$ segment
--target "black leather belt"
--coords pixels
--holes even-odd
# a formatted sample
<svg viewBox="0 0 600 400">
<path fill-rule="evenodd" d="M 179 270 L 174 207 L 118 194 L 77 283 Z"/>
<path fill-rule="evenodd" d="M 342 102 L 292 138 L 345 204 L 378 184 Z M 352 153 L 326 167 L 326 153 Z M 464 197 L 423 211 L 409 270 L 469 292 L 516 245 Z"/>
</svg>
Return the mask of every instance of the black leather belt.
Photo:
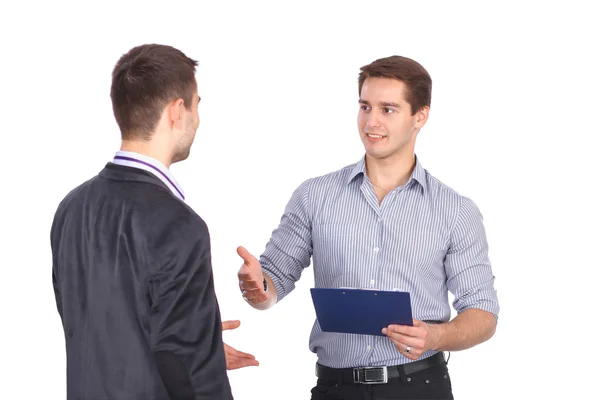
<svg viewBox="0 0 600 400">
<path fill-rule="evenodd" d="M 317 377 L 329 381 L 334 381 L 340 383 L 377 384 L 383 384 L 388 382 L 388 379 L 399 378 L 402 374 L 407 375 L 433 367 L 446 362 L 442 352 L 439 352 L 434 355 L 425 359 L 395 366 L 387 367 L 366 367 L 338 369 L 323 366 L 317 363 L 316 372 Z"/>
</svg>

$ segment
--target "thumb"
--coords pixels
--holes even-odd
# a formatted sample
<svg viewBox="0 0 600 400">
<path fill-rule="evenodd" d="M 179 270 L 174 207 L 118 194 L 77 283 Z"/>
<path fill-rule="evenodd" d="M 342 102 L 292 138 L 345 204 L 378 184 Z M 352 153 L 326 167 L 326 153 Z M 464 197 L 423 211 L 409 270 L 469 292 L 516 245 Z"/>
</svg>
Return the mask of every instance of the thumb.
<svg viewBox="0 0 600 400">
<path fill-rule="evenodd" d="M 237 251 L 238 255 L 244 260 L 245 264 L 252 267 L 259 263 L 257 259 L 251 254 L 242 246 L 238 246 Z"/>
<path fill-rule="evenodd" d="M 223 321 L 222 324 L 222 330 L 230 330 L 235 329 L 239 327 L 241 323 L 239 320 L 230 320 L 228 321 Z"/>
</svg>

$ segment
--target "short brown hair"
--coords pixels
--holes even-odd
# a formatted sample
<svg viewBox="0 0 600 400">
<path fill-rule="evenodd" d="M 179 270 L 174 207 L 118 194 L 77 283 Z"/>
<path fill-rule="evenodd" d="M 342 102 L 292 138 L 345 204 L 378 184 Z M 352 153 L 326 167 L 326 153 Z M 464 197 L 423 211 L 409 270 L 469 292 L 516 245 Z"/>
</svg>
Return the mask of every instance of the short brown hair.
<svg viewBox="0 0 600 400">
<path fill-rule="evenodd" d="M 121 132 L 122 139 L 132 139 L 136 138 L 149 139 L 159 120 L 164 107 L 170 102 L 180 98 L 184 100 L 185 107 L 190 109 L 194 93 L 197 89 L 195 75 L 198 62 L 187 57 L 183 52 L 170 46 L 154 44 L 146 44 L 132 48 L 117 61 L 112 73 L 112 83 L 110 93 L 114 115 Z"/>
<path fill-rule="evenodd" d="M 359 83 L 359 96 L 364 82 L 368 77 L 375 77 L 392 78 L 404 82 L 407 87 L 406 100 L 411 106 L 412 115 L 425 106 L 430 107 L 431 100 L 432 80 L 429 74 L 422 65 L 412 59 L 400 56 L 390 56 L 390 57 L 378 59 L 370 64 L 361 67 L 358 81 Z"/>
</svg>

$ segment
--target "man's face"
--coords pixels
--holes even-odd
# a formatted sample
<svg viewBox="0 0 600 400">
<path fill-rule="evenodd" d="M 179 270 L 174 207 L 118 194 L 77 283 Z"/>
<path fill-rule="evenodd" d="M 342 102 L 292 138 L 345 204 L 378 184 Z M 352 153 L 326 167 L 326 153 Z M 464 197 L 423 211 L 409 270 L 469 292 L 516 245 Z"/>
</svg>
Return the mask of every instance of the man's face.
<svg viewBox="0 0 600 400">
<path fill-rule="evenodd" d="M 187 159 L 190 153 L 191 147 L 194 141 L 197 130 L 199 126 L 199 109 L 200 97 L 194 92 L 190 109 L 184 108 L 184 128 L 179 137 L 176 148 L 175 154 L 173 158 L 173 163 Z"/>
<path fill-rule="evenodd" d="M 357 120 L 360 136 L 368 156 L 379 159 L 402 156 L 411 156 L 414 150 L 414 146 L 418 130 L 425 124 L 428 112 L 428 107 L 412 115 L 410 104 L 406 100 L 406 87 L 404 83 L 398 80 L 389 78 L 367 78 L 363 84 L 359 101 L 360 106 Z"/>
</svg>

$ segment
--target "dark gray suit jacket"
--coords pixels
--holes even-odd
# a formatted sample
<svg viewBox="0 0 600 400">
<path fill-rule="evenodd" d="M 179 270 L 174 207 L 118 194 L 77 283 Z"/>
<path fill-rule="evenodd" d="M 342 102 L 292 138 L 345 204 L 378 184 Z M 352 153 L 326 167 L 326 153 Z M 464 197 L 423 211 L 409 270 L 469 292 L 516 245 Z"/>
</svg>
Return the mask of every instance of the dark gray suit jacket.
<svg viewBox="0 0 600 400">
<path fill-rule="evenodd" d="M 136 168 L 108 163 L 99 174 L 71 191 L 58 206 L 51 230 L 51 244 L 53 260 L 52 276 L 57 306 L 65 332 L 67 369 L 67 400 L 165 400 L 232 399 L 224 352 L 219 307 L 214 290 L 209 232 L 205 223 L 191 208 L 174 196 L 160 180 L 150 173 Z"/>
</svg>

